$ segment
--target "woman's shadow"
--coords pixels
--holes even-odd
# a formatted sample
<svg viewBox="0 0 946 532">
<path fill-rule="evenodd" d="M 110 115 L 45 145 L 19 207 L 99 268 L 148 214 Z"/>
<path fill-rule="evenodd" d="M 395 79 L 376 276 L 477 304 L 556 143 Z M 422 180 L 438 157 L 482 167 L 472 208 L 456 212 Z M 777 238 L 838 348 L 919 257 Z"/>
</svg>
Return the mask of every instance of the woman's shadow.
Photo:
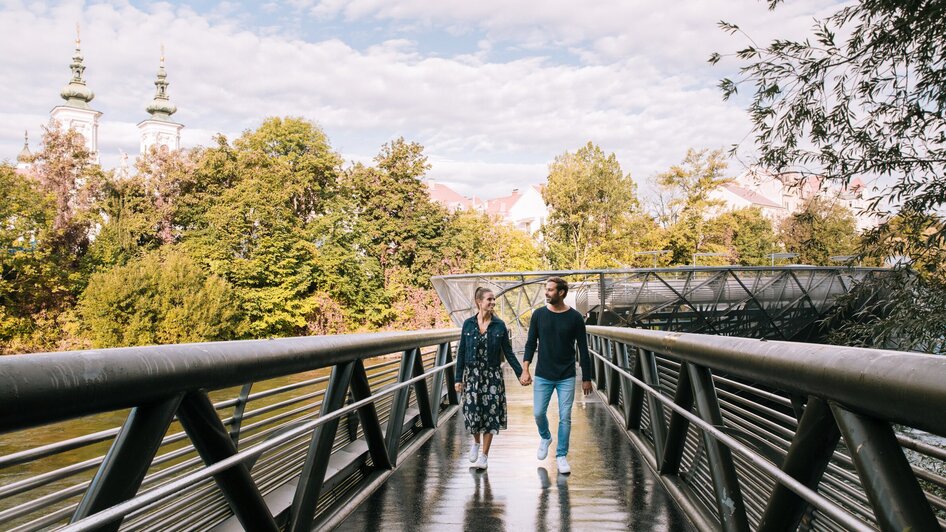
<svg viewBox="0 0 946 532">
<path fill-rule="evenodd" d="M 474 493 L 465 506 L 464 530 L 505 530 L 504 520 L 505 510 L 505 503 L 494 501 L 488 474 L 485 470 L 481 471 L 471 468 L 470 472 L 474 482 Z"/>
</svg>

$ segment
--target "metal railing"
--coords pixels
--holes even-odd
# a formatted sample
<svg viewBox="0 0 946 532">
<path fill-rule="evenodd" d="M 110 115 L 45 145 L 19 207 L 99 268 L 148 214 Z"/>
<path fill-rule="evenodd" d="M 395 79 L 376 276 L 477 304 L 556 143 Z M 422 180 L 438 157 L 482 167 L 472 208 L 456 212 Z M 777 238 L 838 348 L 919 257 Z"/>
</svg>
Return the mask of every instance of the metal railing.
<svg viewBox="0 0 946 532">
<path fill-rule="evenodd" d="M 825 331 L 821 323 L 833 308 L 838 298 L 848 294 L 856 285 L 890 274 L 890 269 L 810 266 L 753 267 L 747 266 L 703 267 L 688 266 L 672 268 L 640 268 L 634 269 L 464 274 L 432 277 L 433 284 L 456 325 L 474 312 L 473 293 L 478 285 L 496 290 L 498 315 L 506 321 L 515 347 L 522 350 L 532 310 L 545 304 L 545 281 L 552 275 L 565 278 L 570 286 L 566 302 L 587 317 L 589 323 L 605 326 L 619 326 L 778 340 L 817 341 Z"/>
<path fill-rule="evenodd" d="M 458 406 L 453 384 L 451 344 L 460 336 L 456 329 L 399 333 L 382 333 L 113 349 L 1 357 L 0 367 L 0 529 L 21 531 L 62 527 L 66 530 L 229 530 L 302 530 L 333 526 L 389 476 L 401 456 L 419 447 Z"/>
<path fill-rule="evenodd" d="M 611 412 L 678 502 L 703 530 L 939 530 L 946 527 L 946 356 L 610 327 L 588 326 L 588 331 L 596 366 L 596 383 Z"/>
</svg>

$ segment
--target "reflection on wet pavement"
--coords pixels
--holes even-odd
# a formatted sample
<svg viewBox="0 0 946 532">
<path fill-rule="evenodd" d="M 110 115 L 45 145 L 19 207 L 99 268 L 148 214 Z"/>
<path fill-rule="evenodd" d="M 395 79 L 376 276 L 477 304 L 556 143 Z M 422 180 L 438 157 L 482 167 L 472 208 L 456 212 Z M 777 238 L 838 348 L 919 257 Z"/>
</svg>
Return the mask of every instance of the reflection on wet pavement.
<svg viewBox="0 0 946 532">
<path fill-rule="evenodd" d="M 543 462 L 535 459 L 538 438 L 532 415 L 532 389 L 520 387 L 507 367 L 506 377 L 508 398 L 509 429 L 495 437 L 490 453 L 488 470 L 480 471 L 471 468 L 466 456 L 469 440 L 463 429 L 462 415 L 458 413 L 412 456 L 403 459 L 401 467 L 340 526 L 339 530 L 365 530 L 369 531 L 416 530 L 530 531 L 591 530 L 690 531 L 692 527 L 636 452 L 596 395 L 584 399 L 579 396 L 573 409 L 569 460 L 573 472 L 568 475 L 558 474 L 553 451 Z M 549 420 L 554 432 L 557 425 L 557 408 L 554 396 L 549 409 Z"/>
</svg>

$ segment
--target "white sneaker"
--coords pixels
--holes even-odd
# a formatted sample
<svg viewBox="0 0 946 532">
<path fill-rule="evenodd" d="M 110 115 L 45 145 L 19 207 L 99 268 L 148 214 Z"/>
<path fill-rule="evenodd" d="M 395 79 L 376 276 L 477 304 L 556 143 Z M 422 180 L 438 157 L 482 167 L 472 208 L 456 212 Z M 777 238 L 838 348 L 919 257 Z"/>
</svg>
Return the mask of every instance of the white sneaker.
<svg viewBox="0 0 946 532">
<path fill-rule="evenodd" d="M 541 438 L 537 451 L 537 460 L 544 460 L 547 456 L 549 448 L 552 442 L 552 439 L 547 439 Z"/>
<path fill-rule="evenodd" d="M 470 450 L 468 456 L 469 462 L 473 463 L 477 461 L 479 454 L 480 445 L 476 443 L 471 445 Z"/>
<path fill-rule="evenodd" d="M 480 470 L 486 470 L 488 466 L 488 457 L 484 454 L 480 454 L 473 467 Z"/>
<path fill-rule="evenodd" d="M 557 464 L 559 473 L 564 474 L 569 474 L 571 471 L 570 465 L 568 463 L 566 457 L 562 456 L 557 458 Z"/>
</svg>

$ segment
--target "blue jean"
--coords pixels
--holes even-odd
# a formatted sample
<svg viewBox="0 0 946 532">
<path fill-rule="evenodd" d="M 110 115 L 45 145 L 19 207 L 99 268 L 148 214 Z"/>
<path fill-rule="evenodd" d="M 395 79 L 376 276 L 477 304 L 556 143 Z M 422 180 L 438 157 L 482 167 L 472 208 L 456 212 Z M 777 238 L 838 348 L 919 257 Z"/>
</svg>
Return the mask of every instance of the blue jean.
<svg viewBox="0 0 946 532">
<path fill-rule="evenodd" d="M 551 435 L 547 413 L 553 390 L 557 392 L 559 414 L 558 437 L 556 452 L 556 457 L 566 456 L 568 452 L 571 423 L 571 412 L 575 396 L 576 376 L 557 381 L 549 380 L 536 376 L 533 383 L 534 393 L 533 407 L 535 420 L 540 437 L 544 439 L 551 439 Z"/>
</svg>

